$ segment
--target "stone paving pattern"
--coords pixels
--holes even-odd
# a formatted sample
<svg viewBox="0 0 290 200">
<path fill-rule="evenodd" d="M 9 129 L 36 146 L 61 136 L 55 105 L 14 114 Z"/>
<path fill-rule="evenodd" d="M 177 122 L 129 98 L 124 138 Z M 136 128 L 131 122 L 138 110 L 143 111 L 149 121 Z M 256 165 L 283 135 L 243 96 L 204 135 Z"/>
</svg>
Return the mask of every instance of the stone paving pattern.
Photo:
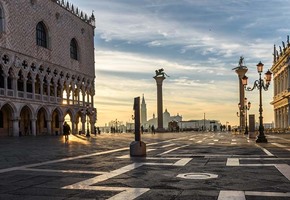
<svg viewBox="0 0 290 200">
<path fill-rule="evenodd" d="M 184 133 L 158 133 L 154 135 L 147 133 L 142 135 L 142 139 L 147 145 L 147 157 L 129 157 L 129 145 L 134 139 L 134 135 L 129 133 L 119 134 L 102 134 L 88 138 L 77 135 L 71 135 L 67 144 L 61 136 L 50 136 L 10 138 L 0 138 L 0 199 L 8 200 L 13 199 L 29 200 L 50 199 L 90 200 L 95 199 L 155 199 L 162 200 L 175 199 L 220 200 L 224 199 L 251 200 L 281 200 L 290 199 L 290 135 L 285 134 L 271 135 L 267 136 L 269 143 L 256 145 L 255 141 L 244 136 L 225 132 L 219 133 L 207 133 L 188 132 Z M 202 179 L 187 179 L 176 176 L 187 173 L 206 173 L 218 175 L 218 178 Z"/>
</svg>

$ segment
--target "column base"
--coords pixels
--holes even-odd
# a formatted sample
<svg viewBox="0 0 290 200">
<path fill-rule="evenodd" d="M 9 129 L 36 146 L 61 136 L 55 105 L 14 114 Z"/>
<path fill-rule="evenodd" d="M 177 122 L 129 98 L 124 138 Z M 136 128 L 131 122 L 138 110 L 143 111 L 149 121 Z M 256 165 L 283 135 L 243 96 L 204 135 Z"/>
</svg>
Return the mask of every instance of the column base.
<svg viewBox="0 0 290 200">
<path fill-rule="evenodd" d="M 264 135 L 262 136 L 259 135 L 256 141 L 256 143 L 267 143 L 268 142 L 265 136 Z"/>
<path fill-rule="evenodd" d="M 167 131 L 163 128 L 158 128 L 154 131 L 158 132 L 162 132 L 160 133 L 165 132 Z"/>
<path fill-rule="evenodd" d="M 144 142 L 140 141 L 133 141 L 132 143 L 131 141 L 130 148 L 130 156 L 146 156 L 146 144 Z"/>
</svg>

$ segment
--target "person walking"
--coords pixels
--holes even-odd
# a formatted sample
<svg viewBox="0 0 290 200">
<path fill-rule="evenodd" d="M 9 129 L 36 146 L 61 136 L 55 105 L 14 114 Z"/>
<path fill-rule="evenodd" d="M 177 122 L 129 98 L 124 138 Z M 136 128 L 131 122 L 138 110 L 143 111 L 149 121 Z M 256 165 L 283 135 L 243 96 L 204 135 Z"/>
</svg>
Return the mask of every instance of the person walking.
<svg viewBox="0 0 290 200">
<path fill-rule="evenodd" d="M 70 126 L 66 123 L 68 122 L 64 122 L 63 129 L 63 134 L 65 137 L 65 142 L 68 142 L 69 138 L 70 130 Z"/>
<path fill-rule="evenodd" d="M 154 125 L 152 125 L 151 130 L 152 130 L 152 134 L 155 134 L 155 129 Z"/>
</svg>

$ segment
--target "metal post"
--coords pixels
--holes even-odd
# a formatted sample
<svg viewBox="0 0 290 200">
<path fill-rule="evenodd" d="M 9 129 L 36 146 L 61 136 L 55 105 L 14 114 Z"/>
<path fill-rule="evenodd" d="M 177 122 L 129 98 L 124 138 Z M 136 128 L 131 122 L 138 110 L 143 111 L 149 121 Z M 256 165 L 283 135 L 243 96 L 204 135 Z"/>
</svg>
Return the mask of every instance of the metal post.
<svg viewBox="0 0 290 200">
<path fill-rule="evenodd" d="M 261 73 L 259 73 L 259 95 L 260 99 L 259 104 L 259 133 L 258 137 L 256 141 L 258 143 L 267 143 L 267 140 L 264 134 L 263 118 L 262 113 L 263 113 L 262 102 L 262 88 L 263 90 L 262 82 Z"/>
<path fill-rule="evenodd" d="M 246 106 L 245 113 L 246 116 L 245 117 L 246 122 L 245 129 L 245 133 L 243 134 L 247 135 L 248 133 L 248 128 L 247 115 L 248 107 L 249 106 L 245 105 Z"/>
<path fill-rule="evenodd" d="M 136 97 L 135 99 L 134 97 L 134 115 L 135 117 L 134 116 L 135 124 L 135 141 L 141 141 L 140 128 L 140 97 Z"/>
</svg>

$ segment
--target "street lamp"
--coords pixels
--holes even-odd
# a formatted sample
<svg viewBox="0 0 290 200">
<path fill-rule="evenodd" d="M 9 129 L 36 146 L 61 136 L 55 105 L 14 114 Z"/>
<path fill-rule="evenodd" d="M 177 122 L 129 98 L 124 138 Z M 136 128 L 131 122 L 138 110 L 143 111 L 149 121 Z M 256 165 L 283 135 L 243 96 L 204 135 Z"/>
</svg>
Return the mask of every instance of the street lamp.
<svg viewBox="0 0 290 200">
<path fill-rule="evenodd" d="M 93 110 L 90 110 L 89 105 L 88 103 L 86 106 L 86 109 L 83 109 L 82 112 L 85 116 L 86 114 L 86 119 L 87 127 L 86 136 L 89 137 L 90 137 L 89 128 L 89 115 L 93 115 L 92 116 L 95 114 L 94 108 Z"/>
<path fill-rule="evenodd" d="M 244 86 L 246 91 L 253 91 L 256 87 L 259 91 L 259 133 L 258 137 L 256 141 L 258 143 L 267 143 L 267 141 L 266 137 L 264 133 L 263 118 L 262 111 L 263 113 L 262 102 L 262 90 L 263 88 L 266 92 L 267 91 L 271 81 L 271 77 L 272 73 L 268 70 L 265 74 L 265 79 L 264 81 L 261 77 L 261 74 L 263 70 L 263 62 L 262 64 L 261 61 L 257 64 L 257 70 L 259 74 L 259 79 L 255 81 L 253 86 L 252 88 L 250 87 L 246 88 L 248 76 L 244 76 L 242 79 L 242 82 Z"/>
<path fill-rule="evenodd" d="M 245 122 L 246 124 L 245 129 L 245 133 L 243 134 L 247 135 L 248 133 L 248 128 L 247 115 L 247 111 L 250 110 L 251 104 L 250 102 L 247 102 L 247 98 L 245 98 L 244 100 L 244 104 L 243 108 L 239 102 L 238 106 L 241 112 L 242 111 L 244 115 L 245 113 Z M 238 111 L 237 114 L 238 116 Z"/>
</svg>

